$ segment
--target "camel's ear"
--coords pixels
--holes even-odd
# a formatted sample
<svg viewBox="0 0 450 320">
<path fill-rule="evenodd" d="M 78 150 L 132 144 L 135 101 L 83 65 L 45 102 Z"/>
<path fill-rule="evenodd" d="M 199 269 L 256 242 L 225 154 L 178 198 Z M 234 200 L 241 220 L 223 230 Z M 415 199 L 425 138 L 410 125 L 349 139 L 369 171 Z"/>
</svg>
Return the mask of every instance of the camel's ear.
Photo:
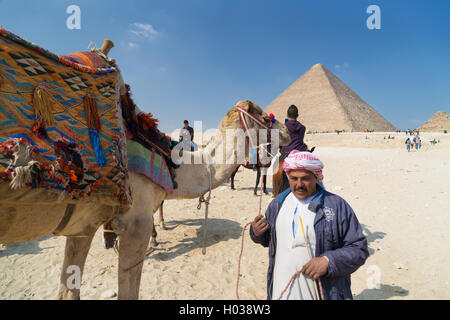
<svg viewBox="0 0 450 320">
<path fill-rule="evenodd" d="M 253 102 L 249 100 L 247 100 L 248 104 L 248 109 L 247 111 L 252 114 L 256 113 L 255 112 L 255 108 L 256 109 Z"/>
<path fill-rule="evenodd" d="M 242 108 L 248 112 L 252 114 L 253 114 L 254 110 L 254 106 L 253 102 L 249 100 L 244 100 L 246 101 L 240 101 L 235 105 Z"/>
</svg>

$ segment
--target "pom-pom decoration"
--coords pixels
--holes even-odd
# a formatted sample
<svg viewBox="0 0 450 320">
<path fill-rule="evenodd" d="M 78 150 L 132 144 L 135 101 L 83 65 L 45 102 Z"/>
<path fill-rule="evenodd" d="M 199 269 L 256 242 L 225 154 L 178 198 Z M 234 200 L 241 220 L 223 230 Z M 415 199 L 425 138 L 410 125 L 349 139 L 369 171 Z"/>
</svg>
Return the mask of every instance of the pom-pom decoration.
<svg viewBox="0 0 450 320">
<path fill-rule="evenodd" d="M 275 123 L 276 122 L 275 115 L 272 113 L 270 113 L 269 116 L 271 120 L 272 123 Z"/>
</svg>

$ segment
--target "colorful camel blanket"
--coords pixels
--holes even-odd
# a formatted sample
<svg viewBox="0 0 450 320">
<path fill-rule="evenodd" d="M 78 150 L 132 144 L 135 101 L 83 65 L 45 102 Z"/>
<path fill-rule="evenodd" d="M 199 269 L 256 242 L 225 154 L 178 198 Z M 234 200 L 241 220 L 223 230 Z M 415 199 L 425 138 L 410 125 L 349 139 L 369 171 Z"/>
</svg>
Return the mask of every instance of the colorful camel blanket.
<svg viewBox="0 0 450 320">
<path fill-rule="evenodd" d="M 120 72 L 113 66 L 109 66 L 104 56 L 99 53 L 89 52 L 63 56 L 56 55 L 0 27 L 0 183 L 9 183 L 12 189 L 28 188 L 42 188 L 57 191 L 65 191 L 74 199 L 88 198 L 92 195 L 99 195 L 113 198 L 114 203 L 123 204 L 131 201 L 127 183 L 126 140 L 123 124 L 118 82 Z"/>
<path fill-rule="evenodd" d="M 163 156 L 162 156 L 154 149 L 148 149 L 138 142 L 131 140 L 127 140 L 127 147 L 128 167 L 129 171 L 143 174 L 157 184 L 164 188 L 168 194 L 172 194 L 174 188 L 169 169 Z"/>
</svg>

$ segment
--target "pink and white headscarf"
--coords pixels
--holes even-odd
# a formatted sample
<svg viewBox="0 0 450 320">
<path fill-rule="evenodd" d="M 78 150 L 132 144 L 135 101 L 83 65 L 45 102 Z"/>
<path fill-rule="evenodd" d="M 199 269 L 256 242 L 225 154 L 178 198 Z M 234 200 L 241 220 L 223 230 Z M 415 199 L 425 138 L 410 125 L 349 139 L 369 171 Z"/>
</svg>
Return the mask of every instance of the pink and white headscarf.
<svg viewBox="0 0 450 320">
<path fill-rule="evenodd" d="M 320 182 L 324 179 L 322 172 L 324 165 L 319 159 L 309 152 L 301 152 L 294 149 L 285 159 L 283 165 L 283 170 L 288 174 L 292 170 L 298 170 L 302 169 L 307 170 L 313 173 L 317 177 Z"/>
</svg>

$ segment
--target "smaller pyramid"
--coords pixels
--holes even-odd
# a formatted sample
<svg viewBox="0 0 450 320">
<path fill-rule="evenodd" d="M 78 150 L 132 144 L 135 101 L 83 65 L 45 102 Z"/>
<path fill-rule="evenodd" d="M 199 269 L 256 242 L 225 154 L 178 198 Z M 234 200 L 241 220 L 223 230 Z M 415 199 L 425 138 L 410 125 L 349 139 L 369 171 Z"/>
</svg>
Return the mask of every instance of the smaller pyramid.
<svg viewBox="0 0 450 320">
<path fill-rule="evenodd" d="M 427 122 L 418 129 L 419 131 L 428 132 L 441 132 L 445 130 L 450 131 L 450 114 L 447 113 L 443 111 L 438 111 L 440 112 L 435 113 Z"/>
</svg>

